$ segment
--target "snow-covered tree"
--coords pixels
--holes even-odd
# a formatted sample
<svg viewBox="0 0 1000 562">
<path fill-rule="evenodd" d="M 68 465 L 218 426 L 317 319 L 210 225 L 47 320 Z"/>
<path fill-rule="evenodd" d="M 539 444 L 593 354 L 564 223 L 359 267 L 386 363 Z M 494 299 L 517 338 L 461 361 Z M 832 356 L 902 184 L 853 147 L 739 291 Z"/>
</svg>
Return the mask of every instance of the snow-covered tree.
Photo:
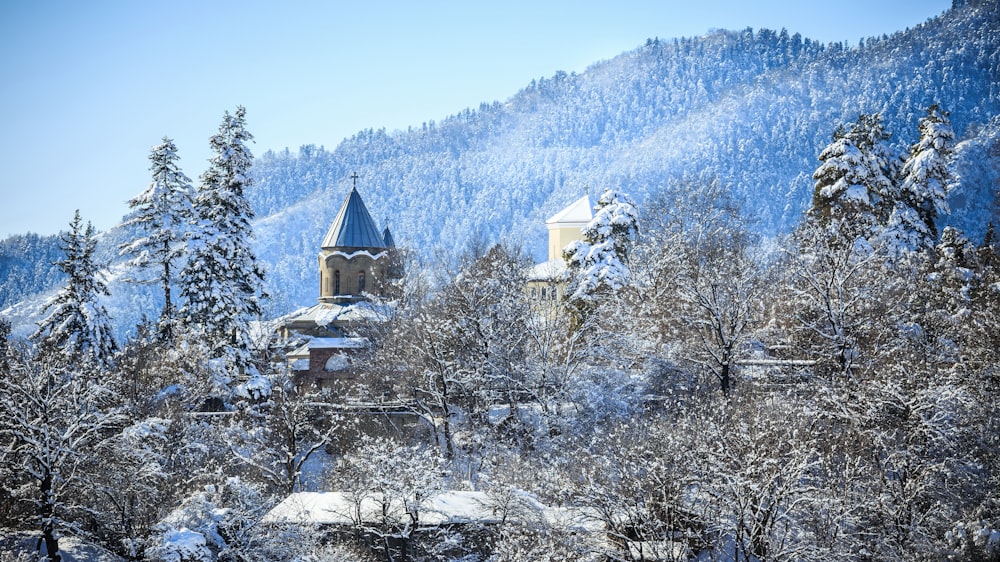
<svg viewBox="0 0 1000 562">
<path fill-rule="evenodd" d="M 411 559 L 408 552 L 417 540 L 425 500 L 442 490 L 446 474 L 442 467 L 440 455 L 435 451 L 418 445 L 409 447 L 383 437 L 362 436 L 356 449 L 342 457 L 333 485 L 346 494 L 352 502 L 351 518 L 359 531 L 367 535 L 375 550 L 381 552 L 387 561 Z M 362 502 L 375 504 L 374 518 L 368 513 L 369 507 L 362 508 Z"/>
<path fill-rule="evenodd" d="M 704 367 L 718 379 L 722 392 L 729 392 L 740 347 L 748 341 L 753 327 L 762 320 L 763 312 L 761 298 L 764 287 L 759 257 L 752 254 L 751 249 L 735 246 L 726 249 L 727 255 L 706 256 L 704 263 L 697 270 L 688 272 L 679 280 L 680 312 L 681 319 L 693 341 L 691 359 Z"/>
<path fill-rule="evenodd" d="M 38 347 L 42 359 L 54 361 L 59 366 L 75 366 L 105 371 L 111 367 L 116 346 L 111 320 L 100 298 L 110 295 L 95 260 L 96 239 L 93 227 L 89 222 L 84 226 L 78 210 L 70 224 L 70 231 L 61 235 L 64 258 L 55 263 L 68 277 L 67 284 L 55 297 L 46 303 L 44 309 L 48 314 L 31 337 Z"/>
<path fill-rule="evenodd" d="M 13 473 L 14 485 L 12 489 L 14 498 L 31 506 L 25 523 L 39 532 L 50 561 L 60 562 L 59 536 L 63 532 L 77 527 L 87 509 L 80 501 L 84 490 L 91 488 L 90 474 L 84 469 L 102 442 L 113 434 L 121 419 L 112 407 L 113 397 L 107 388 L 76 371 L 47 362 L 33 360 L 26 355 L 14 360 L 7 371 L 0 374 L 0 471 Z"/>
<path fill-rule="evenodd" d="M 319 416 L 316 406 L 311 405 L 318 397 L 297 393 L 288 375 L 279 375 L 267 378 L 260 376 L 253 381 L 258 383 L 254 398 L 244 403 L 228 433 L 232 456 L 244 463 L 252 475 L 269 484 L 268 489 L 286 495 L 302 489 L 302 467 L 316 453 L 322 450 L 336 440 L 336 431 L 342 428 L 339 416 Z"/>
<path fill-rule="evenodd" d="M 462 269 L 443 292 L 449 317 L 454 318 L 456 331 L 452 336 L 458 358 L 471 373 L 477 401 L 482 405 L 502 403 L 515 407 L 518 396 L 524 396 L 531 392 L 525 369 L 526 346 L 529 338 L 529 309 L 524 288 L 527 263 L 517 252 L 496 244 Z"/>
<path fill-rule="evenodd" d="M 210 161 L 210 167 L 203 175 L 194 201 L 195 223 L 189 242 L 189 258 L 180 275 L 181 293 L 184 303 L 178 314 L 195 332 L 202 335 L 214 356 L 226 358 L 231 364 L 244 367 L 250 363 L 251 341 L 248 324 L 261 313 L 264 272 L 252 250 L 253 232 L 250 222 L 255 215 L 245 197 L 245 189 L 253 183 L 251 172 L 253 157 L 247 144 L 254 138 L 246 128 L 244 107 L 239 106 L 233 116 L 226 112 L 217 134 L 211 137 L 210 144 L 215 154 Z"/>
<path fill-rule="evenodd" d="M 121 254 L 131 256 L 130 266 L 141 269 L 157 269 L 157 278 L 146 282 L 159 282 L 163 292 L 164 304 L 158 323 L 158 335 L 162 341 L 169 341 L 172 337 L 175 314 L 171 290 L 175 277 L 174 265 L 186 249 L 183 243 L 191 218 L 192 188 L 190 181 L 179 168 L 177 149 L 172 139 L 164 136 L 162 144 L 153 147 L 150 154 L 152 181 L 148 188 L 129 201 L 131 212 L 122 226 L 135 232 L 137 238 L 118 247 Z"/>
<path fill-rule="evenodd" d="M 792 262 L 789 281 L 791 313 L 799 328 L 796 333 L 802 352 L 815 355 L 819 362 L 819 369 L 828 373 L 850 374 L 855 367 L 861 352 L 860 345 L 878 340 L 867 337 L 883 313 L 884 302 L 879 298 L 879 290 L 887 290 L 894 278 L 882 278 L 880 254 L 869 251 L 858 251 L 858 245 L 837 236 L 829 236 L 825 230 L 807 227 L 796 232 L 798 247 L 790 250 Z"/>
<path fill-rule="evenodd" d="M 563 251 L 571 276 L 567 299 L 573 306 L 582 311 L 592 307 L 603 295 L 613 294 L 625 287 L 630 277 L 629 262 L 629 253 L 637 238 L 638 232 L 638 210 L 628 195 L 616 190 L 606 189 L 594 208 L 594 216 L 582 230 L 583 239 L 569 243 Z"/>
<path fill-rule="evenodd" d="M 886 205 L 891 202 L 895 177 L 895 161 L 885 143 L 891 136 L 883 129 L 880 114 L 862 114 L 855 123 L 837 129 L 833 136 L 833 142 L 822 151 L 819 158 L 822 162 L 812 176 L 816 180 L 809 219 L 833 233 L 848 238 L 851 243 L 863 238 L 870 243 L 878 233 L 878 228 L 887 212 Z"/>
<path fill-rule="evenodd" d="M 941 215 L 949 212 L 947 197 L 950 181 L 949 163 L 954 135 L 949 119 L 949 113 L 935 104 L 928 108 L 926 116 L 920 119 L 918 127 L 920 134 L 919 141 L 910 147 L 909 154 L 903 165 L 901 181 L 893 210 L 888 223 L 889 234 L 900 249 L 912 251 L 931 249 L 937 238 L 936 220 Z"/>
</svg>

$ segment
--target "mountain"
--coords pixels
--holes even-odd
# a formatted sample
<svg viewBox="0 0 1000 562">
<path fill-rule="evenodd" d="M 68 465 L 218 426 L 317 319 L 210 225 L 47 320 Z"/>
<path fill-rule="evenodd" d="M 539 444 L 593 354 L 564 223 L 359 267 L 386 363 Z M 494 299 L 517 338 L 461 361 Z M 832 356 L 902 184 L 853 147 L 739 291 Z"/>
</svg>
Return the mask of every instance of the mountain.
<svg viewBox="0 0 1000 562">
<path fill-rule="evenodd" d="M 330 150 L 314 146 L 259 155 L 254 170 L 258 183 L 248 194 L 257 213 L 257 256 L 266 263 L 271 300 L 268 313 L 281 314 L 316 299 L 316 256 L 321 238 L 350 187 L 350 174 L 359 173 L 358 188 L 377 222 L 390 226 L 398 244 L 415 249 L 424 259 L 447 259 L 473 241 L 506 239 L 523 244 L 537 259 L 544 255 L 544 219 L 586 191 L 614 187 L 630 193 L 639 204 L 660 193 L 713 179 L 730 188 L 763 235 L 776 235 L 792 229 L 810 201 L 818 155 L 838 125 L 854 121 L 860 113 L 880 112 L 900 151 L 917 138 L 917 121 L 932 102 L 948 109 L 960 143 L 955 159 L 959 181 L 952 194 L 953 214 L 945 219 L 978 240 L 991 219 L 1000 163 L 1000 0 L 964 2 L 914 28 L 865 41 L 854 47 L 838 43 L 824 45 L 782 30 L 715 31 L 699 38 L 650 39 L 642 46 L 577 74 L 560 72 L 534 81 L 504 102 L 492 102 L 407 131 L 364 130 Z M 113 284 L 119 302 L 110 308 L 124 327 L 134 324 L 141 309 L 154 316 L 158 308 L 145 291 Z M 109 232 L 108 239 L 122 240 L 127 233 Z"/>
</svg>

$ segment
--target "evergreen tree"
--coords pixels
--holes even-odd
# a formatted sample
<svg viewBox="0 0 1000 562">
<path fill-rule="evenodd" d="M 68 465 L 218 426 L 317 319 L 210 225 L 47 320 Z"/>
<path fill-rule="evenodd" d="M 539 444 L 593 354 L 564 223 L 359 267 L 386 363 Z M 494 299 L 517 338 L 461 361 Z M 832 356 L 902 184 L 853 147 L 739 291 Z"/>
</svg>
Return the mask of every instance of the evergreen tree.
<svg viewBox="0 0 1000 562">
<path fill-rule="evenodd" d="M 30 339 L 38 345 L 41 358 L 54 361 L 57 366 L 89 366 L 103 371 L 110 370 L 116 348 L 110 317 L 99 299 L 110 294 L 94 261 L 96 242 L 93 226 L 89 223 L 84 227 L 78 210 L 70 224 L 70 231 L 61 235 L 61 247 L 66 257 L 55 263 L 68 277 L 67 285 L 45 305 L 44 311 L 50 311 Z"/>
<path fill-rule="evenodd" d="M 185 303 L 178 314 L 202 337 L 215 357 L 224 357 L 236 366 L 247 366 L 250 358 L 249 322 L 261 313 L 260 299 L 263 295 L 264 274 L 251 247 L 253 232 L 250 222 L 255 215 L 243 193 L 253 182 L 250 174 L 253 157 L 247 145 L 254 138 L 246 129 L 244 108 L 240 105 L 233 116 L 226 112 L 218 133 L 209 139 L 215 155 L 210 161 L 210 167 L 203 175 L 194 201 L 195 223 L 189 246 L 190 256 L 181 273 L 181 296 Z"/>
<path fill-rule="evenodd" d="M 631 275 L 628 265 L 629 252 L 636 240 L 638 232 L 638 213 L 634 204 L 627 195 L 619 191 L 606 189 L 594 209 L 594 217 L 582 230 L 583 240 L 571 242 L 564 250 L 563 254 L 571 274 L 571 283 L 568 300 L 578 311 L 592 307 L 601 295 L 617 292 L 625 286 Z"/>
<path fill-rule="evenodd" d="M 890 233 L 903 248 L 910 250 L 921 250 L 933 248 L 937 237 L 936 219 L 940 214 L 949 212 L 946 199 L 950 175 L 948 165 L 954 134 L 948 118 L 949 113 L 935 104 L 928 108 L 927 115 L 919 121 L 920 140 L 910 148 L 908 157 L 903 165 L 898 197 L 889 222 Z"/>
<path fill-rule="evenodd" d="M 894 178 L 896 174 L 896 160 L 884 142 L 892 136 L 883 129 L 880 114 L 862 114 L 856 122 L 846 127 L 839 127 L 833 136 L 833 142 L 822 151 L 819 157 L 822 163 L 812 176 L 816 181 L 809 217 L 820 226 L 829 228 L 831 232 L 847 237 L 851 243 L 863 238 L 870 243 L 877 234 L 893 198 Z"/>
<path fill-rule="evenodd" d="M 173 265 L 184 252 L 183 240 L 191 215 L 191 182 L 179 168 L 177 149 L 172 140 L 164 136 L 162 144 L 153 147 L 149 156 L 151 162 L 152 182 L 147 189 L 129 201 L 132 213 L 122 226 L 136 228 L 139 237 L 129 243 L 122 244 L 119 248 L 121 255 L 133 255 L 130 265 L 138 269 L 159 268 L 158 281 L 162 288 L 164 297 L 164 306 L 158 322 L 158 336 L 161 341 L 169 341 L 172 337 L 175 314 L 171 290 L 174 279 Z"/>
</svg>

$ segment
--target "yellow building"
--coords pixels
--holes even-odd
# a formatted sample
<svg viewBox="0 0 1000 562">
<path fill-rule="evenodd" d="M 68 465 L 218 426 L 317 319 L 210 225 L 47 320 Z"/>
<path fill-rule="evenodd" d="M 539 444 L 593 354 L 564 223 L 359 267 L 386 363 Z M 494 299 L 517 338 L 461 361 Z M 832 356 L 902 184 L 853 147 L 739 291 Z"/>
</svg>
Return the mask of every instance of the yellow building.
<svg viewBox="0 0 1000 562">
<path fill-rule="evenodd" d="M 592 211 L 593 205 L 588 194 L 568 206 L 547 220 L 546 225 L 548 232 L 548 260 L 538 264 L 529 270 L 527 289 L 532 297 L 539 300 L 558 300 L 562 299 L 566 284 L 568 272 L 562 251 L 570 242 L 582 239 L 582 229 L 593 218 Z"/>
</svg>

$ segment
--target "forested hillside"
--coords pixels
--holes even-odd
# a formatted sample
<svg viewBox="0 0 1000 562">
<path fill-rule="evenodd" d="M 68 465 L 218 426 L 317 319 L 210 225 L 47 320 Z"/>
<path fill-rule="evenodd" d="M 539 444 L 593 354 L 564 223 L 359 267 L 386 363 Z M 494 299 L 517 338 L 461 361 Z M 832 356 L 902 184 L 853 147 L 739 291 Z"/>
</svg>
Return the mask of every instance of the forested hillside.
<svg viewBox="0 0 1000 562">
<path fill-rule="evenodd" d="M 258 189 L 250 194 L 260 215 L 261 255 L 270 264 L 271 286 L 297 304 L 313 299 L 315 246 L 349 188 L 348 175 L 357 170 L 360 188 L 377 221 L 387 220 L 397 239 L 428 256 L 455 251 L 472 238 L 513 239 L 541 259 L 544 246 L 544 219 L 585 192 L 611 187 L 627 189 L 640 203 L 653 194 L 680 188 L 685 182 L 715 180 L 733 191 L 762 234 L 786 232 L 799 221 L 809 201 L 818 154 L 838 125 L 855 120 L 859 113 L 881 112 L 895 147 L 904 147 L 916 139 L 916 122 L 928 105 L 937 102 L 950 111 L 959 139 L 973 139 L 959 157 L 964 179 L 954 196 L 954 220 L 975 239 L 982 237 L 997 175 L 996 162 L 984 166 L 983 147 L 994 147 L 1000 128 L 991 118 L 1000 112 L 1000 13 L 996 1 L 951 11 L 918 27 L 886 37 L 867 39 L 861 46 L 821 45 L 787 31 L 717 31 L 701 38 L 650 40 L 639 49 L 594 65 L 581 75 L 562 73 L 535 81 L 504 103 L 493 103 L 406 131 L 364 130 L 331 151 L 308 145 L 298 152 L 267 152 L 257 160 Z"/>
</svg>

